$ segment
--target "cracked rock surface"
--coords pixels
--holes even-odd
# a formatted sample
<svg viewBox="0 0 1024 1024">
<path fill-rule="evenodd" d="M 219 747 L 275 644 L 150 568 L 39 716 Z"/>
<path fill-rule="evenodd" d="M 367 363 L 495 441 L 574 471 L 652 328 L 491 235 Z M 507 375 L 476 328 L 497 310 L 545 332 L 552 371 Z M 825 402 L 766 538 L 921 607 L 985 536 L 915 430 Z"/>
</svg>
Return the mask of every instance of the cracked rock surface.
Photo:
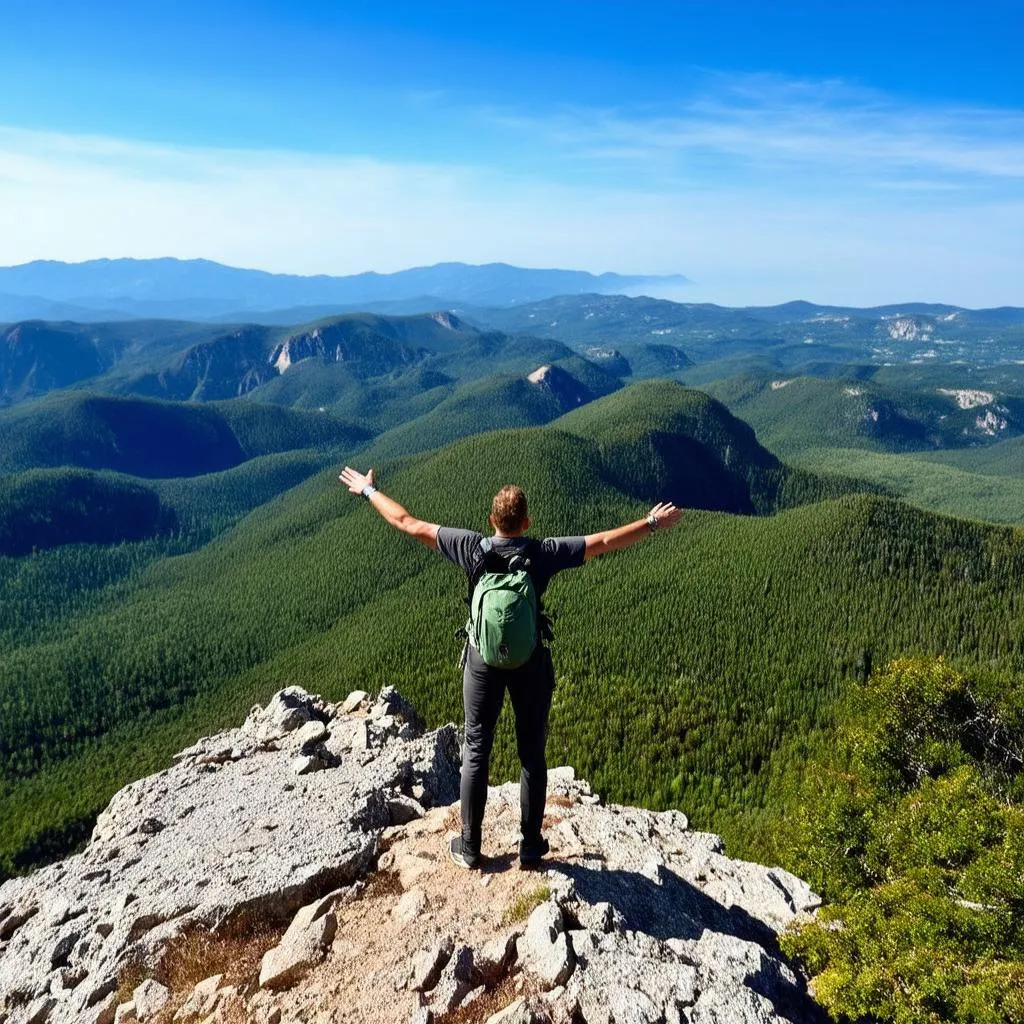
<svg viewBox="0 0 1024 1024">
<path fill-rule="evenodd" d="M 99 817 L 85 851 L 0 887 L 0 1020 L 12 1024 L 28 1020 L 82 1022 L 98 1016 L 125 965 L 150 956 L 189 924 L 216 926 L 244 913 L 284 922 L 311 900 L 363 876 L 374 866 L 381 831 L 390 824 L 387 801 L 421 789 L 433 802 L 448 803 L 457 796 L 458 746 L 453 726 L 422 735 L 413 709 L 393 689 L 386 689 L 366 714 L 348 714 L 295 686 L 277 693 L 265 709 L 254 708 L 242 727 L 202 740 L 175 756 L 173 767 L 121 789 Z M 296 760 L 316 758 L 321 769 L 297 774 Z"/>
<path fill-rule="evenodd" d="M 552 849 L 539 871 L 518 870 L 518 783 L 490 788 L 484 828 L 483 871 L 465 871 L 448 861 L 445 836 L 458 825 L 458 738 L 452 725 L 423 734 L 413 708 L 389 687 L 375 701 L 359 691 L 335 706 L 292 686 L 252 712 L 242 727 L 202 740 L 175 757 L 175 766 L 120 790 L 100 817 L 84 852 L 0 887 L 0 1024 L 104 1022 L 146 1014 L 159 1024 L 166 1019 L 314 1024 L 464 1020 L 547 1024 L 664 1024 L 808 1024 L 822 1019 L 800 978 L 780 956 L 775 935 L 795 919 L 813 913 L 819 902 L 804 882 L 784 871 L 728 858 L 717 836 L 691 831 L 684 814 L 605 805 L 570 768 L 551 769 L 545 831 Z M 214 935 L 238 921 L 272 922 L 244 977 L 217 963 L 178 991 L 160 967 L 190 929 Z M 130 978 L 137 1006 L 119 1004 Z"/>
</svg>

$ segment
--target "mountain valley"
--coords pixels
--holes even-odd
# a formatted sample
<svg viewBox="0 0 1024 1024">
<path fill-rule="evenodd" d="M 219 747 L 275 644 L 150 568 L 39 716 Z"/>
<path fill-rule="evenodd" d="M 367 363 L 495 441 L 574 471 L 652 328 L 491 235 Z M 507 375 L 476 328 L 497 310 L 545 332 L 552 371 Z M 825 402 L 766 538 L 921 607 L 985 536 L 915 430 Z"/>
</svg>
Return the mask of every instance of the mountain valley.
<svg viewBox="0 0 1024 1024">
<path fill-rule="evenodd" d="M 1016 312 L 922 308 L 858 311 L 803 306 L 734 310 L 610 296 L 571 295 L 528 305 L 389 315 L 356 312 L 295 325 L 164 322 L 16 323 L 0 339 L 0 764 L 0 877 L 31 871 L 82 845 L 113 794 L 289 685 L 311 681 L 327 701 L 399 685 L 431 728 L 460 718 L 456 630 L 464 618 L 462 578 L 434 554 L 397 535 L 336 481 L 340 465 L 375 466 L 380 486 L 425 520 L 483 529 L 490 495 L 511 479 L 527 489 L 538 534 L 584 534 L 642 516 L 656 501 L 671 500 L 687 510 L 677 530 L 555 580 L 546 600 L 555 622 L 556 687 L 549 742 L 551 763 L 571 764 L 610 800 L 659 811 L 684 810 L 696 827 L 722 833 L 730 854 L 782 863 L 836 901 L 864 898 L 891 875 L 836 876 L 827 866 L 838 855 L 818 826 L 849 806 L 839 784 L 820 808 L 815 781 L 842 772 L 847 732 L 882 715 L 863 712 L 863 693 L 903 658 L 919 659 L 902 679 L 937 678 L 960 695 L 941 712 L 984 707 L 1007 750 L 1020 748 L 1024 545 L 1024 373 L 1015 361 L 1024 328 Z M 978 807 L 998 798 L 991 833 L 969 856 L 986 866 L 1011 833 L 1019 795 L 1015 762 L 996 770 L 958 724 L 930 776 L 940 789 L 969 768 Z M 939 800 L 935 792 L 879 783 L 865 766 L 874 800 L 898 819 L 904 800 Z M 791 953 L 816 970 L 840 969 L 837 950 L 800 939 Z M 494 779 L 517 772 L 509 722 L 498 728 Z M 811 806 L 820 814 L 793 843 L 793 823 Z M 973 902 L 1016 898 L 998 886 Z M 1019 939 L 1000 932 L 1009 964 Z"/>
</svg>

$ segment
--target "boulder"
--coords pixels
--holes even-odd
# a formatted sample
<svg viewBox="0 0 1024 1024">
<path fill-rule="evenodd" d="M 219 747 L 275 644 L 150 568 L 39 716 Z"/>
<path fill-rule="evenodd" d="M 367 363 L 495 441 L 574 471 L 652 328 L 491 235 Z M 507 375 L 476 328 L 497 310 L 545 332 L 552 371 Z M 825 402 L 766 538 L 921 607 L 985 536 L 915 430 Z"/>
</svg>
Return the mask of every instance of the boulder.
<svg viewBox="0 0 1024 1024">
<path fill-rule="evenodd" d="M 300 980 L 308 970 L 321 961 L 333 940 L 337 926 L 337 919 L 331 909 L 337 897 L 332 895 L 300 909 L 277 946 L 267 951 L 262 960 L 259 982 L 261 988 L 279 989 L 288 987 Z"/>
<path fill-rule="evenodd" d="M 503 938 L 496 939 L 486 944 L 475 955 L 475 966 L 477 975 L 487 986 L 494 987 L 506 976 L 516 958 L 516 944 L 520 933 L 512 932 Z"/>
<path fill-rule="evenodd" d="M 528 919 L 524 933 L 517 941 L 518 956 L 525 970 L 535 977 L 545 989 L 551 989 L 564 984 L 569 979 L 575 965 L 575 954 L 565 932 L 565 921 L 561 910 L 554 902 L 548 901 L 535 908 Z"/>
<path fill-rule="evenodd" d="M 437 983 L 442 971 L 451 957 L 454 949 L 454 945 L 451 937 L 446 937 L 429 948 L 421 951 L 413 957 L 412 968 L 409 986 L 413 991 L 425 992 L 434 988 Z"/>
<path fill-rule="evenodd" d="M 399 924 L 410 924 L 417 919 L 427 906 L 427 898 L 422 889 L 414 887 L 404 893 L 392 910 L 392 915 Z"/>
<path fill-rule="evenodd" d="M 174 1015 L 174 1021 L 186 1021 L 196 1018 L 205 1018 L 215 1010 L 218 999 L 218 991 L 224 978 L 224 974 L 216 974 L 205 979 L 196 984 L 188 998 L 178 1009 Z"/>
<path fill-rule="evenodd" d="M 417 800 L 403 795 L 391 798 L 387 804 L 390 825 L 404 825 L 423 817 L 425 813 L 425 809 Z"/>
<path fill-rule="evenodd" d="M 170 992 L 168 988 L 153 979 L 146 979 L 134 990 L 132 1001 L 137 1019 L 141 1021 L 146 1021 L 156 1016 L 170 1000 Z"/>
<path fill-rule="evenodd" d="M 299 728 L 317 716 L 319 709 L 315 700 L 301 687 L 292 686 L 279 691 L 271 700 L 263 714 L 263 718 L 273 730 L 282 735 Z"/>
<path fill-rule="evenodd" d="M 473 970 L 474 962 L 473 951 L 470 947 L 463 945 L 455 948 L 430 994 L 430 1006 L 438 1014 L 446 1014 L 461 1006 L 473 988 Z"/>
<path fill-rule="evenodd" d="M 367 692 L 362 690 L 356 690 L 351 692 L 341 705 L 340 710 L 342 714 L 351 714 L 356 710 L 367 700 L 369 696 Z"/>
</svg>

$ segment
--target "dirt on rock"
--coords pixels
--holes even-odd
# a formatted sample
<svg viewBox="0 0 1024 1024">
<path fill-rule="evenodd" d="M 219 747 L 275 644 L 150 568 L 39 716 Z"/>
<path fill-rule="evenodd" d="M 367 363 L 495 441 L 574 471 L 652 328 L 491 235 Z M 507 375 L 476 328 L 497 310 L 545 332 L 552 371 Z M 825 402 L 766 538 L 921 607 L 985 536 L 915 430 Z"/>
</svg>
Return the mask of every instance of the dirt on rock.
<svg viewBox="0 0 1024 1024">
<path fill-rule="evenodd" d="M 419 992 L 410 990 L 414 955 L 449 941 L 455 946 L 466 945 L 476 950 L 520 932 L 531 910 L 551 895 L 545 870 L 521 870 L 518 863 L 519 807 L 499 797 L 488 806 L 484 826 L 482 867 L 473 871 L 458 866 L 448 857 L 448 838 L 459 831 L 458 806 L 432 809 L 422 819 L 388 830 L 378 870 L 356 899 L 337 909 L 338 929 L 329 954 L 321 967 L 276 1001 L 284 1021 L 302 1021 L 311 1024 L 407 1024 L 421 1005 L 430 1005 Z M 434 1021 L 462 1024 L 486 1020 L 530 988 L 528 980 L 520 974 L 500 979 L 497 985 L 446 1015 L 435 1011 Z M 549 831 L 560 822 L 559 806 L 550 806 L 544 825 Z M 422 905 L 412 918 L 402 913 L 402 902 Z M 553 833 L 551 859 L 560 862 L 558 837 Z"/>
</svg>

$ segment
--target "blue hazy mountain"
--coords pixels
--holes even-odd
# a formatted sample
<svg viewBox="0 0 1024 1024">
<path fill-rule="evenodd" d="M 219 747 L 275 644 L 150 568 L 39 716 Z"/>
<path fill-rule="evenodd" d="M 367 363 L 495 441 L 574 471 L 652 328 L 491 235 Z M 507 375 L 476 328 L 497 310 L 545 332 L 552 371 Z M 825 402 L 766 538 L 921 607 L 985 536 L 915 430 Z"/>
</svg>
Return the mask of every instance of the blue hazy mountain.
<svg viewBox="0 0 1024 1024">
<path fill-rule="evenodd" d="M 31 318 L 86 318 L 89 310 L 102 314 L 101 319 L 110 319 L 112 313 L 126 317 L 165 317 L 191 319 L 243 318 L 259 311 L 320 307 L 321 316 L 330 307 L 368 306 L 379 303 L 403 303 L 431 295 L 433 305 L 505 306 L 563 295 L 590 293 L 609 294 L 649 287 L 677 286 L 688 282 L 680 275 L 660 277 L 625 276 L 611 273 L 597 275 L 575 270 L 522 268 L 500 263 L 481 265 L 445 263 L 384 274 L 369 272 L 348 276 L 301 276 L 229 267 L 209 260 L 154 259 L 103 259 L 71 264 L 57 261 L 38 261 L 0 269 L 0 318 L 8 322 Z"/>
</svg>

